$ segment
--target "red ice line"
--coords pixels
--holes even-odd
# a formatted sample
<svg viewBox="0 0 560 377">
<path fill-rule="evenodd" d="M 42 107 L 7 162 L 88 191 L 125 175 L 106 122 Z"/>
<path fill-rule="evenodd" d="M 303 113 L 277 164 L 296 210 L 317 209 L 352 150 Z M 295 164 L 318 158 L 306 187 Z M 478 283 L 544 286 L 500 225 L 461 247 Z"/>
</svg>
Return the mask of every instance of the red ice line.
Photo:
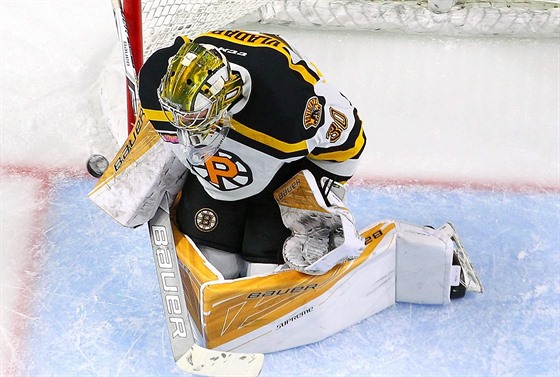
<svg viewBox="0 0 560 377">
<path fill-rule="evenodd" d="M 351 181 L 354 186 L 428 186 L 444 189 L 452 189 L 467 188 L 475 190 L 488 191 L 498 190 L 509 192 L 525 192 L 560 193 L 560 185 L 541 185 L 529 183 L 509 183 L 497 185 L 489 182 L 464 182 L 437 180 L 390 179 L 370 177 L 364 178 L 358 177 Z M 59 177 L 76 178 L 85 178 L 89 176 L 86 172 L 68 168 L 49 168 L 27 165 L 0 165 L 1 176 L 22 177 L 28 177 L 36 179 L 40 182 L 38 197 L 43 200 L 48 199 L 52 191 L 54 180 Z M 24 349 L 23 344 L 25 337 L 26 322 L 25 318 L 32 313 L 27 312 L 31 305 L 30 296 L 21 292 L 20 299 L 16 305 L 15 312 L 23 314 L 13 319 L 13 342 L 8 342 L 16 348 Z M 31 245 L 36 245 L 32 252 L 36 254 L 41 248 L 44 243 L 44 233 L 39 230 L 44 228 L 48 207 L 40 205 L 36 207 L 33 216 L 32 229 L 35 230 L 30 240 Z M 41 262 L 36 255 L 29 259 L 22 271 L 23 289 L 33 290 L 36 273 Z M 12 353 L 6 349 L 2 351 L 5 355 L 4 360 L 9 361 L 3 367 L 2 375 L 20 375 L 19 370 L 20 364 L 12 357 L 16 352 Z"/>
<path fill-rule="evenodd" d="M 14 347 L 10 349 L 4 344 L 2 348 L 3 358 L 6 362 L 2 364 L 1 376 L 21 376 L 22 361 L 15 358 L 23 353 L 20 351 L 25 349 L 24 342 L 27 334 L 25 332 L 28 318 L 32 315 L 30 311 L 32 295 L 26 292 L 33 292 L 36 281 L 37 272 L 41 261 L 38 256 L 44 244 L 44 233 L 40 230 L 44 228 L 49 207 L 45 205 L 37 205 L 34 209 L 31 225 L 32 232 L 29 242 L 31 256 L 23 266 L 20 275 L 21 286 L 13 312 L 21 314 L 13 316 L 9 322 L 12 328 L 5 333 L 10 339 L 6 343 Z M 86 173 L 71 169 L 59 168 L 47 168 L 23 165 L 0 165 L 0 175 L 3 180 L 5 176 L 16 177 L 35 178 L 39 183 L 39 188 L 36 196 L 39 200 L 47 202 L 52 192 L 54 179 L 61 177 L 79 178 L 88 176 Z"/>
<path fill-rule="evenodd" d="M 539 193 L 560 194 L 560 182 L 558 185 L 548 184 L 545 185 L 531 182 L 503 182 L 479 181 L 463 181 L 423 179 L 409 179 L 403 178 L 397 179 L 390 179 L 379 177 L 378 178 L 370 176 L 364 178 L 356 177 L 352 179 L 351 186 L 365 187 L 380 186 L 400 186 L 411 187 L 415 186 L 420 187 L 432 187 L 443 190 L 468 189 L 475 191 L 488 191 L 516 193 Z"/>
</svg>

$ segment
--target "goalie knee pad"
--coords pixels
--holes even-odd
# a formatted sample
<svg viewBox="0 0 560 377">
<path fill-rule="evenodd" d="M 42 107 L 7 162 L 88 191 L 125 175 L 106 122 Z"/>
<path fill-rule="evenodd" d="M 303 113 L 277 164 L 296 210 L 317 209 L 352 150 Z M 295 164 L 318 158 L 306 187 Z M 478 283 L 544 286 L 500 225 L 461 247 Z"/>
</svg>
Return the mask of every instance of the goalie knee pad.
<svg viewBox="0 0 560 377">
<path fill-rule="evenodd" d="M 245 272 L 246 266 L 246 262 L 237 254 L 202 245 L 200 245 L 199 249 L 204 256 L 208 261 L 213 266 L 220 272 L 225 279 L 231 279 L 239 277 L 243 273 Z"/>
</svg>

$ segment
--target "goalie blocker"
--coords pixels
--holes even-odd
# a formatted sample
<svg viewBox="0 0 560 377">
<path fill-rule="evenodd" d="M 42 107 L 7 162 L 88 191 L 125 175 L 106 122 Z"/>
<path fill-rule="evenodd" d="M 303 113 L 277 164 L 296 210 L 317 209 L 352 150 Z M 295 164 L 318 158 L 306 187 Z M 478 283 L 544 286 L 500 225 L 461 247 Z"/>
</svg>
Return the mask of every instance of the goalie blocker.
<svg viewBox="0 0 560 377">
<path fill-rule="evenodd" d="M 335 232 L 337 220 L 332 220 L 341 215 L 352 224 L 337 222 L 345 230 L 334 243 L 331 234 L 329 252 L 322 256 L 313 255 L 311 262 L 306 260 L 307 256 L 295 259 L 296 263 L 304 263 L 297 268 L 304 272 L 307 267 L 312 266 L 310 274 L 284 268 L 270 274 L 257 275 L 235 279 L 225 279 L 187 236 L 174 228 L 177 251 L 189 312 L 195 324 L 197 343 L 207 348 L 233 352 L 274 352 L 319 341 L 399 302 L 426 304 L 444 304 L 449 302 L 452 291 L 456 293 L 461 286 L 466 290 L 482 292 L 482 286 L 452 225 L 448 224 L 436 229 L 387 220 L 376 223 L 362 231 L 360 237 L 353 235 L 353 223 L 338 201 L 336 210 L 326 204 L 313 178 L 304 171 L 299 173 L 275 193 L 283 212 L 291 212 L 292 226 L 299 210 L 305 218 L 326 216 Z M 357 240 L 361 240 L 358 248 L 361 252 L 354 251 Z"/>
</svg>

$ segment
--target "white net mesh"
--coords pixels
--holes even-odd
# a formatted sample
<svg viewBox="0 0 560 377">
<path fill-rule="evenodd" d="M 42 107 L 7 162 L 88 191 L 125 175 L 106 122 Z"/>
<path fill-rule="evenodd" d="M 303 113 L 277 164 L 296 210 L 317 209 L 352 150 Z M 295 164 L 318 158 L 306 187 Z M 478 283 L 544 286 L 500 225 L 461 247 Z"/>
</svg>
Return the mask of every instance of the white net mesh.
<svg viewBox="0 0 560 377">
<path fill-rule="evenodd" d="M 248 19 L 253 22 L 276 23 L 309 27 L 342 28 L 360 30 L 373 30 L 396 31 L 419 34 L 423 33 L 451 35 L 499 35 L 553 37 L 560 37 L 560 13 L 559 8 L 560 0 L 491 0 L 469 0 L 447 1 L 455 4 L 448 12 L 439 14 L 432 11 L 435 1 L 421 0 L 417 1 L 403 0 L 382 1 L 378 0 L 278 0 L 267 3 Z"/>
<path fill-rule="evenodd" d="M 249 13 L 253 12 L 271 0 L 142 0 L 144 44 L 145 57 L 149 56 L 154 50 L 171 43 L 177 35 L 185 35 L 192 37 L 204 32 L 222 27 Z"/>
<path fill-rule="evenodd" d="M 560 0 L 499 0 L 495 1 L 475 0 L 273 0 L 143 0 L 143 9 L 144 39 L 146 56 L 159 47 L 170 44 L 177 35 L 185 35 L 193 37 L 200 33 L 222 27 L 234 21 L 239 25 L 246 23 L 271 23 L 302 27 L 394 31 L 418 34 L 467 35 L 503 35 L 528 37 L 560 37 Z M 434 13 L 434 3 L 448 2 L 452 8 L 443 9 L 444 13 Z"/>
</svg>

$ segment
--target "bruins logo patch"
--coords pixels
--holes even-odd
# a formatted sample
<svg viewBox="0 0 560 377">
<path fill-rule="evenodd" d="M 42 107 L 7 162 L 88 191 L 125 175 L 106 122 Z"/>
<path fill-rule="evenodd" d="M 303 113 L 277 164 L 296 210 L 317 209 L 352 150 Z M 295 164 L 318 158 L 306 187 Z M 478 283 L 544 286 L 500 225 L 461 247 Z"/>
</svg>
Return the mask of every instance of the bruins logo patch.
<svg viewBox="0 0 560 377">
<path fill-rule="evenodd" d="M 203 232 L 209 232 L 215 229 L 218 223 L 218 218 L 216 212 L 209 208 L 203 208 L 198 211 L 195 215 L 195 224 L 198 229 Z"/>
<path fill-rule="evenodd" d="M 312 127 L 317 127 L 321 121 L 322 111 L 322 106 L 319 101 L 318 97 L 314 96 L 309 98 L 306 105 L 303 118 L 303 123 L 306 130 Z"/>
</svg>

